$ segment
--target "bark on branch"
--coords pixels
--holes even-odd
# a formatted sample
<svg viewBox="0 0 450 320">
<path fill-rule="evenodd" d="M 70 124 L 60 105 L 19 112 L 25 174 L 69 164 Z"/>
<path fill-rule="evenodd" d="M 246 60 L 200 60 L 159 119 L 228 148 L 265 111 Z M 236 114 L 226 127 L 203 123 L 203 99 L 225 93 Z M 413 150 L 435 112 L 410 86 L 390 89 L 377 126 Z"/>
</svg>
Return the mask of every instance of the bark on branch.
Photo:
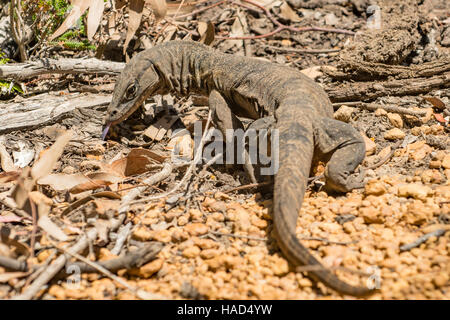
<svg viewBox="0 0 450 320">
<path fill-rule="evenodd" d="M 125 63 L 98 60 L 94 58 L 84 59 L 76 59 L 66 58 L 64 59 L 44 59 L 24 63 L 14 64 L 8 64 L 0 66 L 0 79 L 11 80 L 22 80 L 45 74 L 87 74 L 110 75 L 118 75 L 124 67 Z"/>
</svg>

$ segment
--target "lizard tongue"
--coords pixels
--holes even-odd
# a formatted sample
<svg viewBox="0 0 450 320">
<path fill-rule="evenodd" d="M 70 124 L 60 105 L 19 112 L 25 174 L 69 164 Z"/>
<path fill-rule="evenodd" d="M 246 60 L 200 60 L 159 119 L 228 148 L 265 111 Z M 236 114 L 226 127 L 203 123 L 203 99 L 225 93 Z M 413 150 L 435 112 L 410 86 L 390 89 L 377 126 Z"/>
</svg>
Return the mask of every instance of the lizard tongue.
<svg viewBox="0 0 450 320">
<path fill-rule="evenodd" d="M 111 123 L 107 123 L 103 131 L 101 136 L 102 140 L 105 140 L 105 138 L 108 132 L 111 125 Z"/>
</svg>

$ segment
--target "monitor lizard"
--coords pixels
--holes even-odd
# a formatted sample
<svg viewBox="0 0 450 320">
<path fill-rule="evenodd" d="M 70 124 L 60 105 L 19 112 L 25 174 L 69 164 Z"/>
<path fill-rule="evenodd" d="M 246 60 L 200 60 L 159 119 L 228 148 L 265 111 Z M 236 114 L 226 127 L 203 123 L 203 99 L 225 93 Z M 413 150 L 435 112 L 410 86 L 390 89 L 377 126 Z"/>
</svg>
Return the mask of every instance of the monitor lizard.
<svg viewBox="0 0 450 320">
<path fill-rule="evenodd" d="M 333 119 L 333 108 L 325 92 L 320 86 L 296 69 L 254 58 L 225 54 L 199 43 L 188 41 L 171 41 L 140 52 L 132 58 L 118 77 L 105 120 L 107 127 L 121 122 L 131 115 L 146 99 L 154 95 L 175 92 L 183 96 L 194 93 L 208 96 L 213 121 L 226 137 L 224 130 L 244 128 L 237 116 L 253 119 L 274 119 L 273 127 L 279 131 L 279 168 L 274 180 L 273 207 L 273 221 L 276 240 L 281 250 L 288 260 L 295 265 L 313 265 L 319 268 L 309 272 L 310 276 L 342 294 L 361 296 L 370 294 L 374 291 L 366 287 L 353 286 L 341 280 L 332 272 L 324 267 L 300 242 L 296 235 L 296 223 L 306 189 L 311 166 L 314 158 L 329 160 L 325 168 L 326 185 L 343 193 L 363 185 L 360 179 L 351 174 L 365 157 L 365 144 L 359 132 L 350 125 Z"/>
</svg>

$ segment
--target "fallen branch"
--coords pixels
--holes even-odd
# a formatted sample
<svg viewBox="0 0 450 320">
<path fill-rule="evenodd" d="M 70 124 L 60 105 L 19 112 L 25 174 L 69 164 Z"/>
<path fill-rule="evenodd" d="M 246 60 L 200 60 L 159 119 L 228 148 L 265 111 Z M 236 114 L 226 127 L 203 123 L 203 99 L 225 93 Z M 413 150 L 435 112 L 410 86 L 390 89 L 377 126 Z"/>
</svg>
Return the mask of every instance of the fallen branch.
<svg viewBox="0 0 450 320">
<path fill-rule="evenodd" d="M 20 130 L 27 129 L 55 122 L 68 113 L 81 108 L 91 108 L 108 104 L 111 100 L 111 96 L 93 95 L 70 94 L 64 95 L 57 95 L 45 93 L 28 99 L 22 99 L 21 101 L 9 103 L 3 103 L 0 109 L 0 134 L 16 130 Z"/>
<path fill-rule="evenodd" d="M 105 261 L 96 262 L 97 265 L 102 267 L 106 269 L 111 272 L 116 272 L 122 269 L 127 269 L 138 268 L 147 263 L 155 259 L 156 255 L 162 250 L 164 244 L 157 242 L 150 242 L 143 247 L 133 251 L 129 252 L 121 257 Z M 91 265 L 84 262 L 74 262 L 69 265 L 74 266 L 82 273 L 90 273 L 99 272 L 99 270 Z M 72 274 L 68 273 L 64 270 L 61 270 L 57 276 L 58 279 L 68 277 Z"/>
<path fill-rule="evenodd" d="M 396 96 L 413 95 L 425 93 L 437 88 L 445 88 L 450 87 L 450 72 L 448 72 L 443 74 L 427 78 L 415 78 L 409 79 L 391 80 L 379 82 L 357 82 L 349 83 L 337 86 L 332 86 L 324 87 L 332 102 L 354 101 L 367 100 L 373 100 L 379 97 L 386 96 Z"/>
<path fill-rule="evenodd" d="M 186 171 L 182 179 L 170 190 L 164 193 L 153 196 L 146 197 L 142 199 L 137 200 L 130 202 L 132 204 L 146 202 L 166 197 L 176 191 L 185 184 L 195 167 L 199 162 L 202 158 L 203 146 L 206 140 L 206 137 L 208 133 L 208 129 L 211 121 L 212 112 L 209 110 L 206 126 L 196 153 L 190 165 Z"/>
<path fill-rule="evenodd" d="M 61 255 L 25 290 L 22 294 L 12 297 L 12 300 L 29 300 L 36 296 L 42 288 L 44 286 L 63 268 L 69 256 L 67 255 Z M 73 246 L 66 250 L 69 255 L 75 254 L 82 251 L 87 248 L 90 242 L 95 240 L 98 233 L 97 229 L 94 228 L 89 230 L 86 234 L 81 237 Z M 122 224 L 125 215 L 120 215 L 117 220 L 115 220 L 111 227 L 112 231 L 116 229 Z"/>
<path fill-rule="evenodd" d="M 406 251 L 410 250 L 419 246 L 430 238 L 433 237 L 437 237 L 437 238 L 443 235 L 448 231 L 450 231 L 450 229 L 439 229 L 425 234 L 413 242 L 409 244 L 407 244 L 400 246 L 400 250 L 402 251 Z"/>
<path fill-rule="evenodd" d="M 390 152 L 382 159 L 376 163 L 364 169 L 375 169 L 381 166 L 389 160 L 394 154 L 398 147 L 403 143 L 404 139 L 395 143 Z"/>
<path fill-rule="evenodd" d="M 393 105 L 385 105 L 370 103 L 366 103 L 359 101 L 353 102 L 347 102 L 333 103 L 334 109 L 338 109 L 340 106 L 344 105 L 353 107 L 357 107 L 371 111 L 375 111 L 378 109 L 382 109 L 388 112 L 414 116 L 421 117 L 425 116 L 428 112 L 425 110 L 413 110 L 406 108 Z"/>
<path fill-rule="evenodd" d="M 125 65 L 124 63 L 100 60 L 93 58 L 83 59 L 60 58 L 62 59 L 43 59 L 36 61 L 29 61 L 25 63 L 10 64 L 0 65 L 0 79 L 9 80 L 22 80 L 46 74 L 86 74 L 109 75 L 117 75 L 121 72 Z"/>
<path fill-rule="evenodd" d="M 272 23 L 278 27 L 274 30 L 265 34 L 253 36 L 231 37 L 226 37 L 216 36 L 217 39 L 226 40 L 240 40 L 259 39 L 269 37 L 278 33 L 282 31 L 287 30 L 291 32 L 300 32 L 315 31 L 335 33 L 352 35 L 356 34 L 352 31 L 343 29 L 339 29 L 319 27 L 302 27 L 298 28 L 291 26 L 285 25 L 280 22 L 272 15 L 270 11 L 263 6 L 251 0 L 240 0 L 254 6 L 262 10 Z M 230 0 L 233 4 L 241 6 L 248 8 L 247 6 L 241 4 L 241 3 Z"/>
<path fill-rule="evenodd" d="M 271 50 L 285 52 L 289 52 L 303 54 L 316 54 L 333 53 L 338 52 L 341 50 L 339 49 L 299 49 L 287 47 L 279 47 L 267 45 L 265 45 L 264 48 Z"/>
</svg>

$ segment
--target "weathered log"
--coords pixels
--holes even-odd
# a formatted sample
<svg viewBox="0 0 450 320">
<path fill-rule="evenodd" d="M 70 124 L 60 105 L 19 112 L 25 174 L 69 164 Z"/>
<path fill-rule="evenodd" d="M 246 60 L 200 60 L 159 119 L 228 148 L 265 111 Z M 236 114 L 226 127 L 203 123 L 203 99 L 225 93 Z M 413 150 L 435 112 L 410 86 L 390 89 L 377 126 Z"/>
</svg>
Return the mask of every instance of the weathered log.
<svg viewBox="0 0 450 320">
<path fill-rule="evenodd" d="M 413 95 L 426 93 L 434 89 L 450 87 L 450 72 L 448 72 L 440 75 L 427 78 L 418 78 L 395 80 L 376 82 L 362 82 L 348 83 L 336 86 L 329 86 L 325 88 L 332 102 L 363 101 L 368 101 L 373 100 L 379 97 L 391 95 L 392 96 Z"/>
<path fill-rule="evenodd" d="M 111 96 L 73 93 L 75 94 L 56 95 L 45 93 L 34 97 L 8 103 L 2 104 L 0 110 L 0 134 L 15 130 L 31 128 L 55 122 L 66 114 L 76 109 L 85 108 L 91 108 L 97 106 L 108 104 L 111 100 Z"/>
<path fill-rule="evenodd" d="M 24 63 L 12 64 L 8 64 L 0 66 L 0 79 L 13 80 L 22 80 L 45 74 L 87 74 L 110 75 L 118 75 L 124 67 L 126 63 L 99 60 L 94 58 L 84 59 L 77 59 L 65 58 L 63 59 L 43 59 L 36 61 L 32 61 Z"/>
</svg>

